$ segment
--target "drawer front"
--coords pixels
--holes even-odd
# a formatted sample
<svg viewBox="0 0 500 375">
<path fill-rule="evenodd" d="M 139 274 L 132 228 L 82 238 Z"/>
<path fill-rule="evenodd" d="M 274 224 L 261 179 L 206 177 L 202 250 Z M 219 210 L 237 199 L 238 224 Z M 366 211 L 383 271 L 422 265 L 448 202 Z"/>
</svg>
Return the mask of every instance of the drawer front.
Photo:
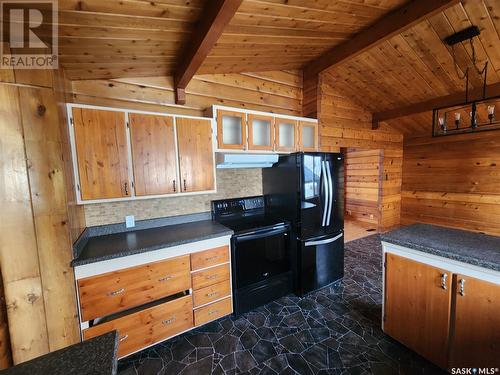
<svg viewBox="0 0 500 375">
<path fill-rule="evenodd" d="M 194 315 L 195 326 L 199 326 L 211 321 L 222 317 L 232 313 L 232 298 L 228 298 L 223 300 L 195 310 Z"/>
<path fill-rule="evenodd" d="M 230 296 L 230 279 L 222 282 L 194 291 L 193 296 L 194 306 L 197 307 L 214 301 L 222 298 Z"/>
<path fill-rule="evenodd" d="M 229 263 L 224 265 L 218 266 L 205 270 L 192 273 L 192 284 L 194 290 L 198 290 L 206 287 L 229 279 L 230 274 L 229 267 Z"/>
<path fill-rule="evenodd" d="M 191 254 L 191 266 L 193 271 L 205 268 L 219 264 L 229 262 L 229 246 L 224 246 L 216 248 Z"/>
<path fill-rule="evenodd" d="M 148 264 L 79 280 L 78 283 L 82 321 L 87 321 L 97 317 L 101 317 L 165 297 L 191 288 L 190 271 L 190 259 L 188 255 L 163 261 Z"/>
<path fill-rule="evenodd" d="M 90 328 L 83 331 L 83 335 L 84 339 L 89 339 L 114 330 L 118 330 L 119 336 L 118 357 L 122 357 L 126 355 L 180 333 L 193 327 L 192 296 L 188 295 L 172 301 L 128 315 L 116 319 Z"/>
</svg>

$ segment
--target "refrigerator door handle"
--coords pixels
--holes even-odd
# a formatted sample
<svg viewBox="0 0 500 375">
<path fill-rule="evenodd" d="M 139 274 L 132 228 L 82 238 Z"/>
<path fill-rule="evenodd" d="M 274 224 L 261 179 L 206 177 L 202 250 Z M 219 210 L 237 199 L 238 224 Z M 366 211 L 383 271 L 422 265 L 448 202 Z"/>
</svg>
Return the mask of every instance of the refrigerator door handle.
<svg viewBox="0 0 500 375">
<path fill-rule="evenodd" d="M 333 205 L 333 198 L 334 200 L 333 193 L 333 182 L 331 174 L 331 170 L 330 168 L 331 166 L 329 161 L 325 161 L 326 167 L 327 178 L 327 182 L 329 189 L 329 196 L 330 196 L 329 200 L 329 204 L 327 209 L 328 211 L 327 215 L 326 226 L 330 225 L 331 218 Z"/>
<path fill-rule="evenodd" d="M 327 244 L 334 242 L 339 239 L 343 237 L 343 233 L 340 234 L 332 238 L 322 240 L 314 241 L 309 241 L 305 242 L 305 247 L 312 246 Z"/>
<path fill-rule="evenodd" d="M 328 182 L 327 180 L 328 178 L 326 170 L 325 162 L 323 160 L 321 163 L 322 173 L 323 193 L 324 191 L 325 199 L 324 204 L 322 208 L 322 226 L 324 227 L 326 224 L 326 222 L 328 210 L 327 208 L 329 204 L 329 198 L 330 194 L 329 193 Z"/>
</svg>

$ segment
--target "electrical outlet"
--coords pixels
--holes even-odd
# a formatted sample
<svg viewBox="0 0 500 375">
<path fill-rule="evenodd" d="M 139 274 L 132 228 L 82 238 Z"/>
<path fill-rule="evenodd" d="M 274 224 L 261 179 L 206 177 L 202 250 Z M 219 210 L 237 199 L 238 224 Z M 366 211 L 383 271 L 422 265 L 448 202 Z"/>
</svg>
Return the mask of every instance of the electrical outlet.
<svg viewBox="0 0 500 375">
<path fill-rule="evenodd" d="M 127 228 L 131 228 L 135 227 L 135 219 L 133 215 L 127 215 L 125 219 L 126 227 Z"/>
</svg>

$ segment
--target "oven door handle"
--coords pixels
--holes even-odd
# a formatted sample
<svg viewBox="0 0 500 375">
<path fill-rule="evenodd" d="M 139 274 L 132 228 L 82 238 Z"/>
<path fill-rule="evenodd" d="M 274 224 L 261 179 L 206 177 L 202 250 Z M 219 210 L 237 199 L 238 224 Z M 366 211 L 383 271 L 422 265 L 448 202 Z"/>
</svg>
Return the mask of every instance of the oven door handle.
<svg viewBox="0 0 500 375">
<path fill-rule="evenodd" d="M 234 237 L 237 242 L 241 242 L 246 241 L 263 238 L 280 234 L 285 234 L 290 229 L 286 226 L 285 226 L 275 229 L 255 232 L 247 233 L 249 234 L 235 235 Z"/>
<path fill-rule="evenodd" d="M 339 239 L 343 236 L 343 233 L 340 234 L 336 236 L 328 239 L 327 239 L 315 241 L 311 241 L 305 242 L 305 247 L 312 246 L 327 244 L 331 243 Z"/>
</svg>

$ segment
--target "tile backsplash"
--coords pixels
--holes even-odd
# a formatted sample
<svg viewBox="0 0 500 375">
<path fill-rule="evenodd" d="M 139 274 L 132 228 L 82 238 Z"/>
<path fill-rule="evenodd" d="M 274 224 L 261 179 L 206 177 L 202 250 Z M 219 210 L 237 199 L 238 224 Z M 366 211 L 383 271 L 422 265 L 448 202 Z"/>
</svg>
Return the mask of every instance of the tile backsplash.
<svg viewBox="0 0 500 375">
<path fill-rule="evenodd" d="M 141 220 L 154 218 L 187 214 L 210 211 L 210 201 L 216 199 L 230 198 L 257 195 L 262 195 L 262 169 L 256 168 L 251 169 L 217 169 L 217 193 L 213 194 L 193 195 L 182 197 L 172 197 L 108 203 L 91 204 L 85 206 L 85 218 L 87 227 L 99 225 L 111 224 L 125 222 L 125 215 L 134 215 L 136 220 Z"/>
</svg>

